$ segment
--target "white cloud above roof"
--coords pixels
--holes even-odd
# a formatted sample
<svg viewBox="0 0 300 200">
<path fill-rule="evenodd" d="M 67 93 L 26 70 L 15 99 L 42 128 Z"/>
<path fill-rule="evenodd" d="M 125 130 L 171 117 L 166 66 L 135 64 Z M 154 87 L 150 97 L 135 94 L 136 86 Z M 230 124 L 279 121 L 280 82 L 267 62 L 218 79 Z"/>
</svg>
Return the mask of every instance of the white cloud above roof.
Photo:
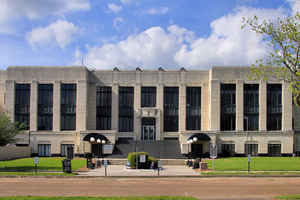
<svg viewBox="0 0 300 200">
<path fill-rule="evenodd" d="M 119 5 L 113 3 L 109 3 L 108 5 L 108 9 L 114 13 L 118 13 L 119 12 L 122 10 L 122 7 L 123 6 Z"/>
</svg>

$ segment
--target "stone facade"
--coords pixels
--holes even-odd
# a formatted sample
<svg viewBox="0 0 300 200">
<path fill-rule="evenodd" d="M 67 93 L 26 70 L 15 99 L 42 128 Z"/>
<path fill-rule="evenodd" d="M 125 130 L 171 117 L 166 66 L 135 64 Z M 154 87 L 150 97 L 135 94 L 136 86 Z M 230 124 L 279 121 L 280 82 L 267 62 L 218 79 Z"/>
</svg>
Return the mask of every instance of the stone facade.
<svg viewBox="0 0 300 200">
<path fill-rule="evenodd" d="M 51 144 L 51 155 L 61 154 L 61 144 L 74 144 L 75 154 L 81 154 L 91 150 L 89 142 L 84 142 L 83 138 L 90 133 L 98 133 L 107 137 L 110 144 L 114 145 L 119 138 L 132 138 L 136 140 L 141 140 L 141 119 L 146 116 L 155 118 L 156 140 L 172 139 L 177 138 L 181 145 L 181 154 L 190 152 L 190 146 L 187 142 L 188 138 L 197 133 L 205 133 L 210 137 L 211 141 L 197 141 L 203 144 L 203 152 L 209 152 L 209 144 L 217 144 L 220 153 L 222 144 L 235 144 L 235 153 L 240 154 L 245 154 L 245 144 L 250 143 L 258 144 L 258 154 L 268 154 L 268 144 L 281 144 L 281 154 L 291 154 L 296 151 L 300 151 L 300 136 L 296 130 L 300 131 L 299 110 L 292 105 L 292 96 L 285 83 L 276 80 L 262 81 L 249 81 L 246 76 L 250 69 L 246 67 L 214 67 L 209 70 L 187 70 L 183 69 L 175 71 L 155 70 L 144 70 L 121 71 L 117 69 L 111 70 L 101 70 L 91 71 L 84 67 L 8 67 L 8 69 L 0 72 L 0 109 L 6 111 L 13 121 L 15 110 L 15 83 L 27 83 L 31 84 L 30 99 L 30 128 L 28 132 L 33 153 L 37 153 L 38 144 Z M 37 123 L 38 87 L 40 83 L 48 83 L 53 84 L 53 131 L 39 131 Z M 259 84 L 259 127 L 257 131 L 244 131 L 244 119 L 243 86 L 248 83 L 254 83 Z M 63 83 L 75 83 L 77 87 L 76 114 L 76 129 L 69 131 L 61 131 L 61 94 L 60 90 Z M 221 131 L 221 103 L 220 87 L 221 83 L 232 83 L 236 85 L 236 126 L 235 131 Z M 276 131 L 267 131 L 267 83 L 282 83 L 282 130 Z M 119 86 L 129 86 L 134 87 L 134 128 L 132 132 L 119 132 L 118 126 L 119 108 Z M 112 88 L 111 130 L 96 130 L 96 86 L 108 86 Z M 179 87 L 178 132 L 164 132 L 164 87 Z M 201 87 L 201 130 L 186 130 L 186 88 L 195 86 Z M 156 87 L 156 108 L 141 108 L 141 89 L 144 86 Z M 291 123 L 294 117 L 294 131 Z"/>
</svg>

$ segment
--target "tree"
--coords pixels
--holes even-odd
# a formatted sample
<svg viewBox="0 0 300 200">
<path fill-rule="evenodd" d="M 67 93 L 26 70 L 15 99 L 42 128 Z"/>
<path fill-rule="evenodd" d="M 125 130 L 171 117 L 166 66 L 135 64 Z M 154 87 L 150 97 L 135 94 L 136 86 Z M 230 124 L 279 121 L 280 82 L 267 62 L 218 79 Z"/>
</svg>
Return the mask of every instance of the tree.
<svg viewBox="0 0 300 200">
<path fill-rule="evenodd" d="M 13 123 L 5 113 L 0 113 L 0 146 L 3 146 L 9 143 L 14 143 L 16 140 L 15 136 L 24 130 L 24 124 L 17 123 Z"/>
<path fill-rule="evenodd" d="M 268 20 L 263 20 L 263 22 L 259 22 L 259 18 L 255 16 L 247 19 L 243 18 L 243 23 L 242 28 L 249 27 L 251 31 L 253 31 L 260 35 L 262 35 L 264 40 L 270 47 L 270 51 L 266 57 L 258 60 L 250 68 L 249 79 L 259 80 L 258 79 L 266 80 L 273 78 L 286 81 L 288 83 L 294 97 L 296 105 L 300 106 L 300 35 L 300 12 L 295 15 L 282 18 L 278 18 L 274 21 Z"/>
</svg>

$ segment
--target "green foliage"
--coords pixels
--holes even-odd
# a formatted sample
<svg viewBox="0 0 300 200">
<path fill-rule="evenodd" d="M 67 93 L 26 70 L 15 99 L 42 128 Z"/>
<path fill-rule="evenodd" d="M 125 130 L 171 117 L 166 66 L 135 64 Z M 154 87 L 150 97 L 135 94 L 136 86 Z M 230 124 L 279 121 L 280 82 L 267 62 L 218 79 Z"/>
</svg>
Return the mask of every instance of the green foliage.
<svg viewBox="0 0 300 200">
<path fill-rule="evenodd" d="M 290 195 L 278 196 L 274 198 L 278 199 L 291 200 L 300 199 L 300 194 L 295 194 L 297 195 Z"/>
<path fill-rule="evenodd" d="M 24 124 L 17 123 L 13 123 L 5 113 L 0 113 L 0 146 L 3 146 L 10 143 L 14 143 L 16 141 L 15 136 L 23 131 L 25 127 Z"/>
<path fill-rule="evenodd" d="M 128 154 L 128 159 L 131 168 L 136 168 L 136 161 L 138 158 L 138 164 L 139 162 L 138 168 L 141 169 L 150 169 L 151 167 L 152 162 L 154 162 L 154 167 L 158 168 L 157 167 L 158 161 L 156 158 L 149 156 L 150 155 L 146 152 L 132 152 Z M 146 155 L 146 163 L 140 163 L 140 155 Z"/>
<path fill-rule="evenodd" d="M 264 20 L 261 23 L 256 16 L 247 19 L 243 18 L 243 24 L 242 28 L 249 27 L 251 31 L 253 31 L 262 36 L 264 40 L 269 46 L 271 50 L 265 58 L 257 60 L 256 63 L 251 66 L 250 70 L 249 79 L 254 80 L 267 80 L 271 79 L 284 80 L 289 84 L 289 88 L 292 92 L 294 96 L 298 96 L 300 93 L 300 25 L 300 13 L 298 13 L 294 16 L 290 16 L 283 18 L 278 18 L 274 21 L 270 21 Z"/>
</svg>

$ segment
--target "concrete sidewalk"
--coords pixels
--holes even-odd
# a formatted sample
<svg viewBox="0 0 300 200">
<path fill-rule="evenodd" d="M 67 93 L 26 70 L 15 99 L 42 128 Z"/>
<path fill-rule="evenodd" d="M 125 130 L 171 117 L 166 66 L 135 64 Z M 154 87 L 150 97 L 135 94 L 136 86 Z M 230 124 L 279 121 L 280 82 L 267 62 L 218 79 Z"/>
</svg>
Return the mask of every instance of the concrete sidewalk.
<svg viewBox="0 0 300 200">
<path fill-rule="evenodd" d="M 107 168 L 107 176 L 125 176 L 123 177 L 130 176 L 158 176 L 158 172 L 157 170 L 147 169 L 128 169 L 123 165 L 109 165 Z M 167 166 L 163 166 L 163 168 L 159 173 L 160 176 L 198 176 L 201 174 L 198 172 L 196 172 L 191 168 L 181 165 L 165 165 Z M 79 172 L 79 176 L 105 176 L 105 169 L 106 168 L 102 167 L 86 172 Z"/>
</svg>

